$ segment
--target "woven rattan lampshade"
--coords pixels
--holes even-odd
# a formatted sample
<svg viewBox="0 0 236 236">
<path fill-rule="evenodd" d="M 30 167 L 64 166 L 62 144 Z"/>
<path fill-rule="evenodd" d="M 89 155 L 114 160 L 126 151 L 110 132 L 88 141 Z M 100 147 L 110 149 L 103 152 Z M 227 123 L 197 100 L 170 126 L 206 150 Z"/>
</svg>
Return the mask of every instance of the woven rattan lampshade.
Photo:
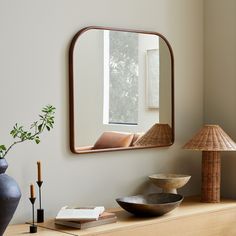
<svg viewBox="0 0 236 236">
<path fill-rule="evenodd" d="M 172 143 L 172 132 L 171 127 L 167 124 L 162 124 L 156 123 L 143 135 L 134 143 L 134 146 L 162 146 L 171 145 Z"/>
<path fill-rule="evenodd" d="M 220 126 L 216 125 L 205 125 L 192 139 L 185 144 L 183 148 L 185 149 L 198 150 L 202 151 L 202 182 L 201 193 L 202 191 L 201 198 L 202 202 L 216 203 L 220 202 L 220 190 L 221 170 L 221 166 L 220 151 L 236 151 L 236 145 L 234 141 L 226 134 Z"/>
<path fill-rule="evenodd" d="M 236 149 L 236 145 L 234 141 L 227 135 L 219 125 L 205 125 L 192 139 L 185 144 L 183 148 L 186 149 L 196 150 L 207 151 L 235 151 Z"/>
</svg>

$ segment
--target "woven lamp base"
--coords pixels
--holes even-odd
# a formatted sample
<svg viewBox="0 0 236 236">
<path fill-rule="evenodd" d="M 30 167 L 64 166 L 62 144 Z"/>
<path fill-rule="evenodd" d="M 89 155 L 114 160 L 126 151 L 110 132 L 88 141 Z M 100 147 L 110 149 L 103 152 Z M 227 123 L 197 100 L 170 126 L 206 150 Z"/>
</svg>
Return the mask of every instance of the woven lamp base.
<svg viewBox="0 0 236 236">
<path fill-rule="evenodd" d="M 203 151 L 202 154 L 202 181 L 201 196 L 201 200 L 202 202 L 213 203 L 219 203 L 220 201 L 220 191 L 221 171 L 221 165 L 220 152 L 216 151 Z"/>
</svg>

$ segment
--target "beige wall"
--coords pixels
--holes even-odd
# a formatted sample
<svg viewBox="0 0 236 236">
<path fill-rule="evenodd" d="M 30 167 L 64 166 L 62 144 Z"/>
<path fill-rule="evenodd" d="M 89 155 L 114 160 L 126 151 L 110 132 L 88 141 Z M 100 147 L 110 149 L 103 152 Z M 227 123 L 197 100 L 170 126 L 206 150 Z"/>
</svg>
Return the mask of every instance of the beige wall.
<svg viewBox="0 0 236 236">
<path fill-rule="evenodd" d="M 0 143 L 10 143 L 8 132 L 16 121 L 27 124 L 34 120 L 40 108 L 44 105 L 50 103 L 57 107 L 56 122 L 55 128 L 51 133 L 43 135 L 42 143 L 38 145 L 27 143 L 19 145 L 8 154 L 9 170 L 6 172 L 17 180 L 22 190 L 22 198 L 14 218 L 14 222 L 23 222 L 30 217 L 31 212 L 28 197 L 28 186 L 36 177 L 36 161 L 41 160 L 43 164 L 43 205 L 46 211 L 46 217 L 54 216 L 60 207 L 66 204 L 97 205 L 113 206 L 117 197 L 148 191 L 156 191 L 156 188 L 148 184 L 147 176 L 153 173 L 164 172 L 186 173 L 193 176 L 190 183 L 180 191 L 185 194 L 195 194 L 200 192 L 200 153 L 182 150 L 183 144 L 202 126 L 203 110 L 203 0 L 197 0 L 138 0 L 122 0 L 118 1 L 110 0 L 93 1 L 71 0 L 52 1 L 40 0 L 0 0 L 0 29 L 1 35 L 0 52 L 0 82 L 1 86 L 0 95 L 1 118 L 0 127 Z M 175 109 L 176 139 L 173 146 L 166 148 L 80 155 L 73 155 L 69 150 L 68 123 L 68 75 L 67 67 L 68 47 L 72 36 L 80 29 L 89 25 L 96 25 L 156 31 L 166 36 L 173 48 L 175 60 Z"/>
<path fill-rule="evenodd" d="M 170 104 L 172 103 L 171 98 L 171 94 L 170 90 L 171 86 L 171 75 L 172 77 L 171 70 L 171 56 L 170 51 L 166 43 L 162 40 L 160 40 L 160 46 L 159 44 L 160 50 L 160 87 L 163 89 L 160 89 L 160 119 L 159 117 L 160 123 L 166 123 L 170 125 L 171 126 L 172 125 L 171 116 L 172 111 L 171 110 L 171 106 Z"/>
<path fill-rule="evenodd" d="M 75 44 L 74 53 L 74 82 L 75 104 L 75 128 L 76 146 L 86 146 L 93 145 L 101 134 L 103 130 L 103 49 L 103 31 L 94 30 L 90 30 L 82 34 Z M 89 118 L 89 126 L 88 123 L 88 116 Z"/>
<path fill-rule="evenodd" d="M 205 98 L 204 111 L 205 123 L 209 123 L 218 124 L 236 141 L 236 79 L 236 29 L 235 25 L 236 19 L 236 0 L 227 0 L 223 1 L 219 0 L 207 0 L 205 3 L 205 85 L 204 83 L 205 91 Z M 233 180 L 236 178 L 235 170 L 236 162 L 236 156 L 235 151 L 231 153 L 222 153 L 222 195 L 229 197 L 236 197 L 236 188 Z"/>
</svg>

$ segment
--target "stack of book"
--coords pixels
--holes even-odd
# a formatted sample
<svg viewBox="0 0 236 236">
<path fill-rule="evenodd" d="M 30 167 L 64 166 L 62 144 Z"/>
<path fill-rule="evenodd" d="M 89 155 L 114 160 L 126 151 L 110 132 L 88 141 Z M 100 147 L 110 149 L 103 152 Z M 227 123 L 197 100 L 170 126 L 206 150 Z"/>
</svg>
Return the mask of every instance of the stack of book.
<svg viewBox="0 0 236 236">
<path fill-rule="evenodd" d="M 55 224 L 71 227 L 80 229 L 84 229 L 92 227 L 111 223 L 115 223 L 117 221 L 117 217 L 114 213 L 110 213 L 105 211 L 104 207 L 83 208 L 75 208 L 63 207 L 59 212 L 55 220 Z"/>
</svg>

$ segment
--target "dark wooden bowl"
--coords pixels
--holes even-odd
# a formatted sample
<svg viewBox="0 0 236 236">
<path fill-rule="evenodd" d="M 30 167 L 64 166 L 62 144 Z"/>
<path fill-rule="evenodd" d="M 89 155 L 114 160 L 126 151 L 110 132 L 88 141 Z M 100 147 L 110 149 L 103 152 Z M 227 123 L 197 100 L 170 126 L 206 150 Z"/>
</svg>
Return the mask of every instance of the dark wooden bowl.
<svg viewBox="0 0 236 236">
<path fill-rule="evenodd" d="M 179 194 L 165 193 L 152 193 L 154 194 L 140 195 L 125 197 L 123 197 L 116 199 L 117 202 L 122 208 L 131 213 L 138 216 L 160 216 L 169 212 L 179 206 L 183 199 L 183 196 Z"/>
</svg>

